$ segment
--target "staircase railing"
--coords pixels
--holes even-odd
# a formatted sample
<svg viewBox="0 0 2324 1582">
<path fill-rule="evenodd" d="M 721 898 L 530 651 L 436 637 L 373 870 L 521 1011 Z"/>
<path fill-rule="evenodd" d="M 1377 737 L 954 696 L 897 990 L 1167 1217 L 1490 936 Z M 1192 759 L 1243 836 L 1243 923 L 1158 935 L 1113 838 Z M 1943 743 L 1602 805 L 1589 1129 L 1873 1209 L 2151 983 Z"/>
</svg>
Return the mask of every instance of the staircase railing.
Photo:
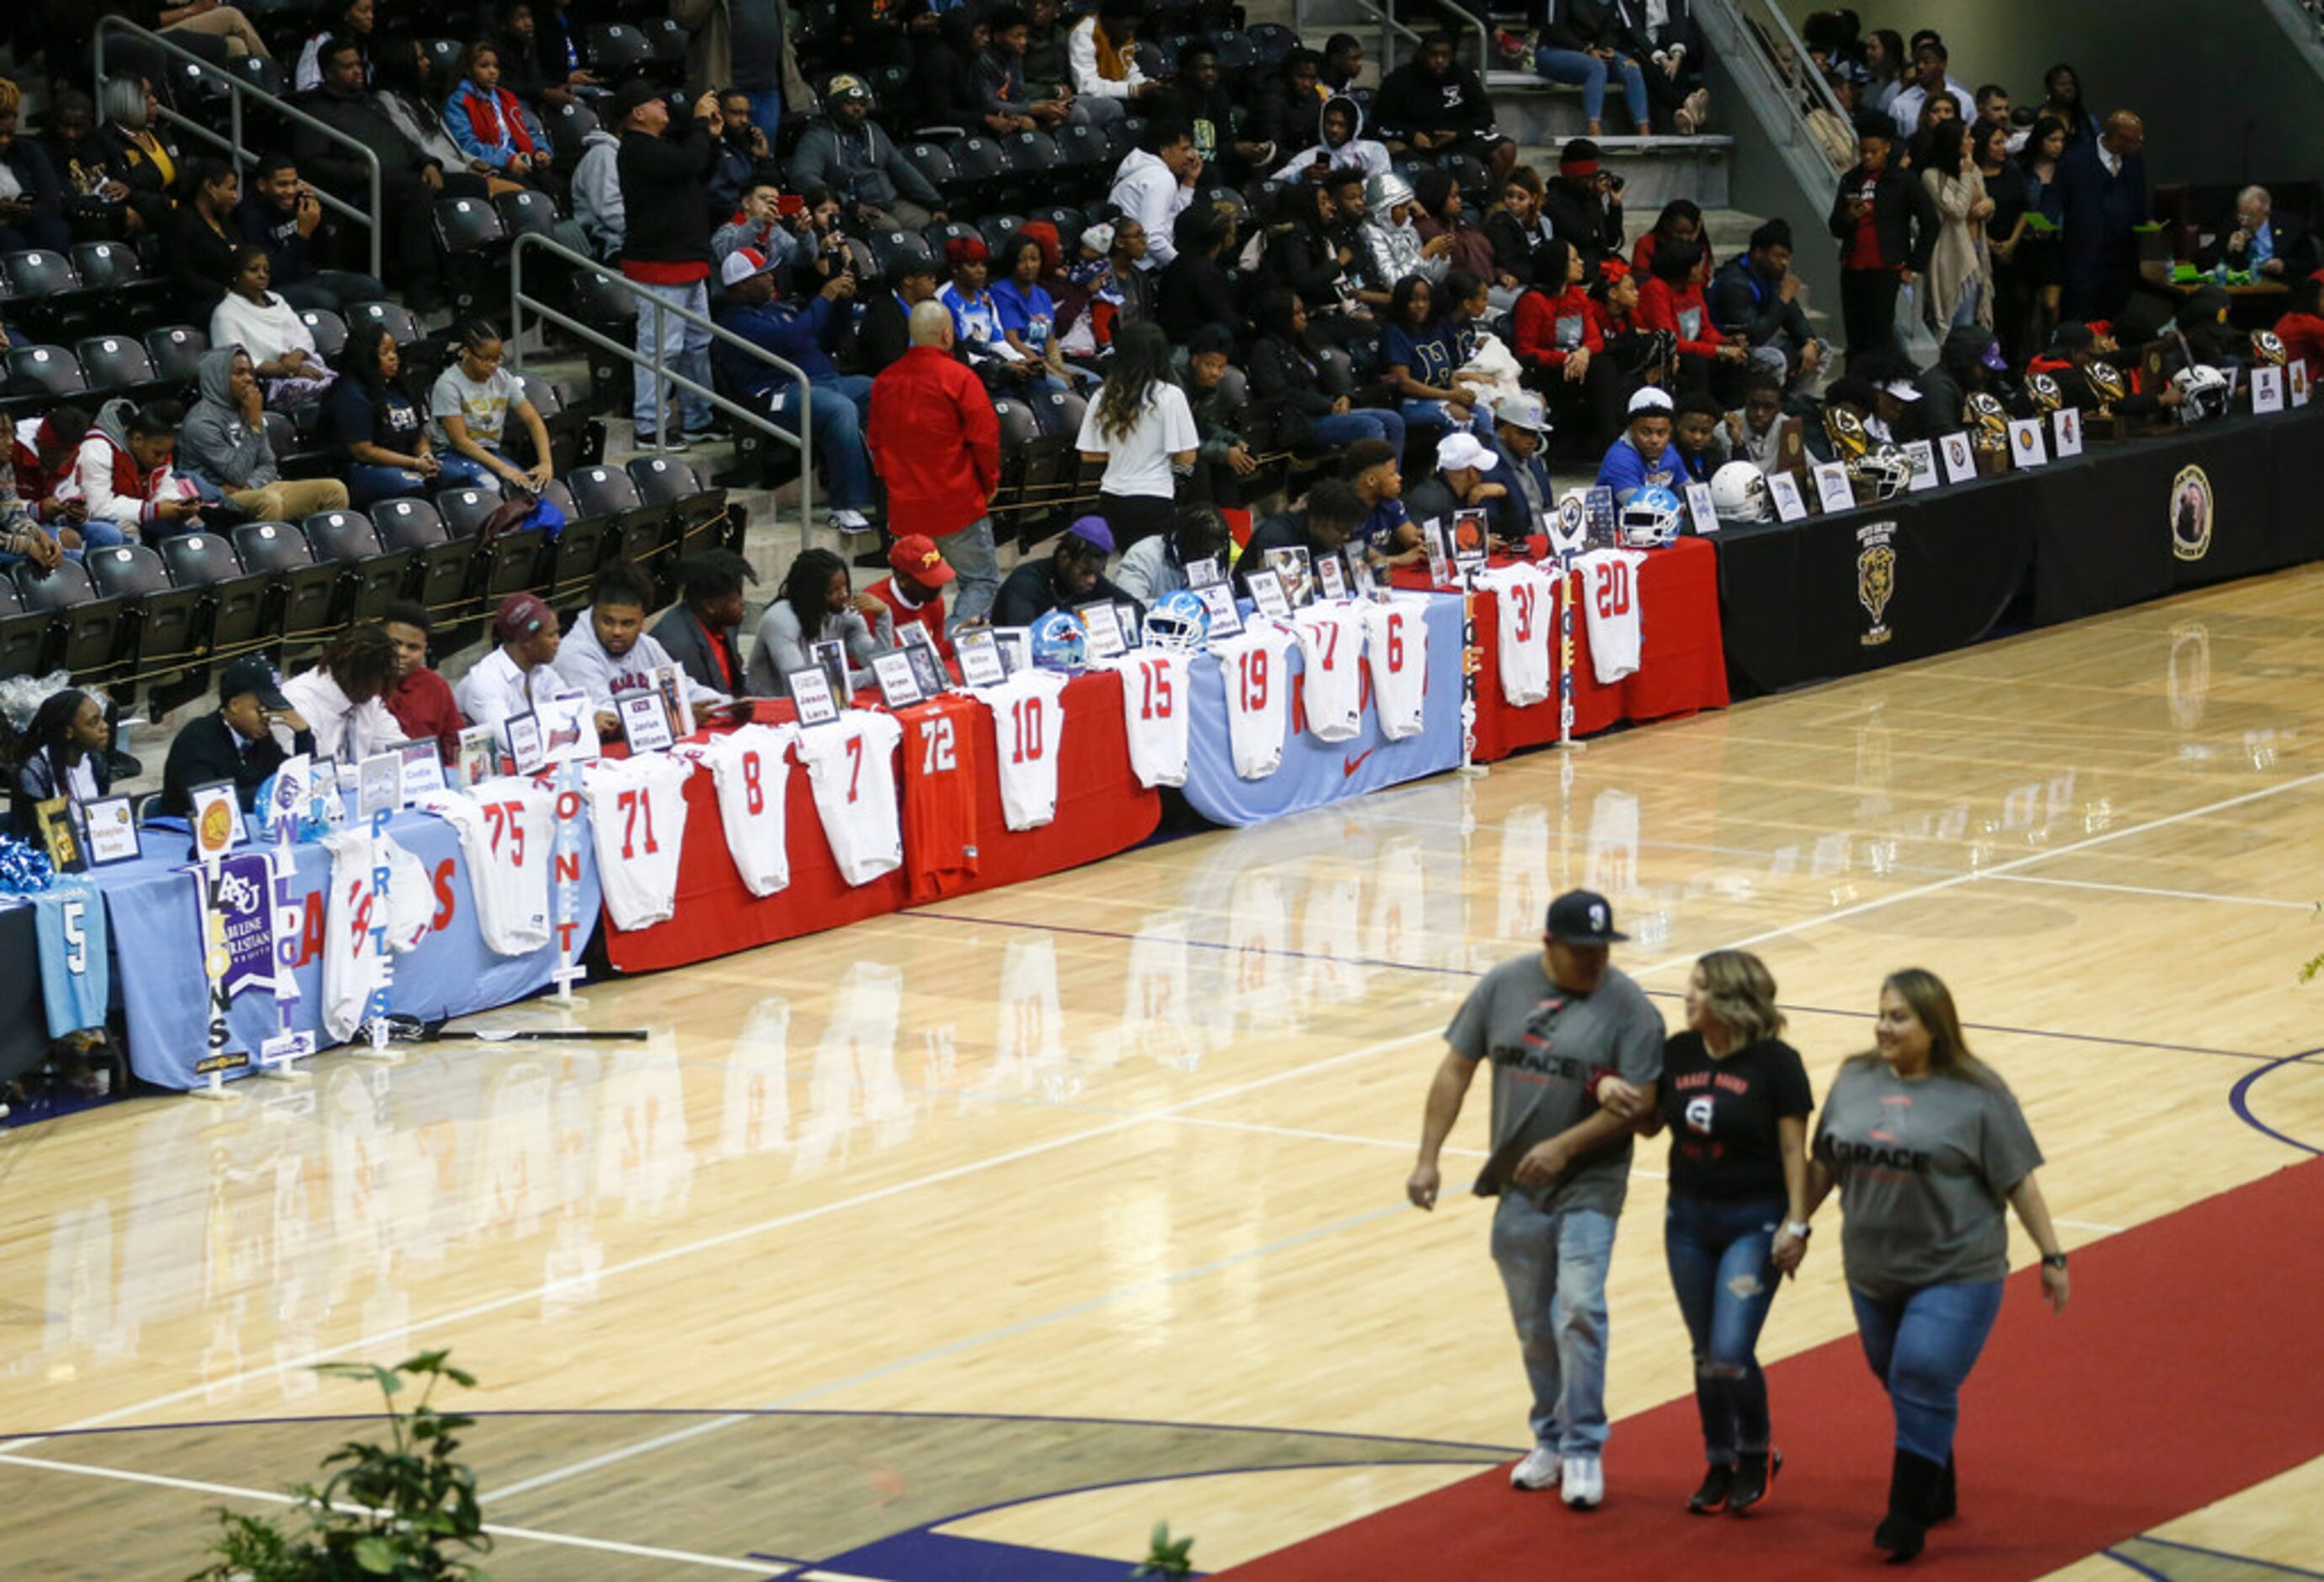
<svg viewBox="0 0 2324 1582">
<path fill-rule="evenodd" d="M 383 212 L 381 168 L 375 153 L 366 145 L 264 89 L 166 38 L 116 14 L 98 17 L 93 39 L 93 57 L 98 103 L 106 79 L 107 39 L 114 34 L 126 34 L 143 49 L 159 51 L 192 68 L 196 75 L 224 85 L 229 91 L 229 130 L 226 135 L 164 104 L 157 108 L 161 118 L 187 135 L 225 152 L 238 173 L 256 158 L 244 144 L 244 97 L 261 99 L 266 110 L 353 152 L 365 166 L 371 207 L 368 213 L 318 187 L 315 193 L 323 208 L 365 228 L 368 243 L 370 275 L 382 279 L 383 228 L 376 217 Z"/>
<path fill-rule="evenodd" d="M 1852 164 L 1853 131 L 1846 112 L 1811 60 L 1806 46 L 1775 0 L 1699 0 L 1694 12 L 1709 49 L 1729 70 L 1760 119 L 1770 146 L 1783 159 L 1803 190 L 1827 202 L 1838 180 Z M 1840 164 L 1812 131 L 1809 116 L 1825 111 L 1849 134 L 1850 161 Z"/>
<path fill-rule="evenodd" d="M 661 390 L 670 385 L 705 398 L 733 419 L 799 452 L 801 544 L 812 543 L 813 457 L 807 376 L 798 365 L 722 327 L 707 317 L 640 292 L 611 267 L 536 232 L 519 235 L 510 253 L 512 324 L 507 345 L 512 364 L 521 369 L 527 312 L 637 368 L 650 368 Z M 739 403 L 667 366 L 663 352 L 669 337 L 656 335 L 654 355 L 649 358 L 524 289 L 524 261 L 534 253 L 543 253 L 631 291 L 641 312 L 660 312 L 696 328 L 795 381 L 797 433 L 779 426 L 767 410 Z M 651 449 L 645 435 L 639 435 L 639 449 Z"/>
<path fill-rule="evenodd" d="M 1415 45 L 1425 35 L 1394 15 L 1393 0 L 1341 0 L 1341 4 L 1351 6 L 1378 23 L 1377 60 L 1382 76 L 1398 63 L 1394 44 L 1398 38 Z M 1475 68 L 1481 76 L 1494 66 L 1490 30 L 1484 17 L 1448 0 L 1432 0 L 1433 8 L 1454 20 L 1460 30 L 1473 33 L 1476 42 Z M 1304 41 L 1309 35 L 1309 0 L 1293 0 L 1294 28 Z"/>
</svg>

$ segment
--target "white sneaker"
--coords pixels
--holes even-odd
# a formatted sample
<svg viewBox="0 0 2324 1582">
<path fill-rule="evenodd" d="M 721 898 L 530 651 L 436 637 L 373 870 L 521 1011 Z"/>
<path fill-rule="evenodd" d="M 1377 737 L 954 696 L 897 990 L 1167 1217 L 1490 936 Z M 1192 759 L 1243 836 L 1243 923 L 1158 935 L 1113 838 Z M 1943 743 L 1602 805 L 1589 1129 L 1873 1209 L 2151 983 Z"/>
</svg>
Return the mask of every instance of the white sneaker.
<svg viewBox="0 0 2324 1582">
<path fill-rule="evenodd" d="M 862 513 L 853 510 L 835 510 L 828 514 L 828 525 L 843 534 L 859 534 L 872 532 L 872 523 Z"/>
<path fill-rule="evenodd" d="M 1537 1447 L 1532 1450 L 1513 1468 L 1510 1480 L 1513 1487 L 1520 1490 L 1536 1491 L 1557 1486 L 1561 1478 L 1562 1458 L 1556 1450 Z"/>
<path fill-rule="evenodd" d="M 1575 1457 L 1564 1463 L 1561 1497 L 1568 1507 L 1577 1509 L 1593 1509 L 1601 1503 L 1604 1496 L 1604 1483 L 1601 1458 L 1595 1457 Z"/>
</svg>

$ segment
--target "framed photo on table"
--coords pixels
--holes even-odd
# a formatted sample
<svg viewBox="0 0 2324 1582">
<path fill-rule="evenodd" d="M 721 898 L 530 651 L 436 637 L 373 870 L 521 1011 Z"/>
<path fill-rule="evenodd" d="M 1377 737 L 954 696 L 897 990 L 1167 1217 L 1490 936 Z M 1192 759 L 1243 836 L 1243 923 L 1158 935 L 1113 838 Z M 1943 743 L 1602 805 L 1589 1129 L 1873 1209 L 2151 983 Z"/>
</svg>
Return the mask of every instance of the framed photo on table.
<svg viewBox="0 0 2324 1582">
<path fill-rule="evenodd" d="M 42 848 L 55 870 L 60 873 L 78 872 L 86 865 L 80 837 L 75 827 L 74 812 L 70 798 L 60 796 L 43 800 L 33 804 L 34 826 Z"/>
<path fill-rule="evenodd" d="M 1777 472 L 1767 475 L 1769 493 L 1779 521 L 1790 523 L 1804 520 L 1808 514 L 1808 508 L 1797 478 L 1789 473 Z"/>
<path fill-rule="evenodd" d="M 1925 439 L 1918 439 L 1907 442 L 1904 448 L 1913 465 L 1913 475 L 1908 486 L 1908 492 L 1923 492 L 1938 486 L 1941 481 L 1932 441 Z"/>
<path fill-rule="evenodd" d="M 1313 587 L 1310 576 L 1310 558 L 1305 546 L 1295 545 L 1266 550 L 1264 566 L 1275 574 L 1291 607 L 1301 607 L 1313 600 Z"/>
<path fill-rule="evenodd" d="M 85 804 L 82 808 L 87 860 L 91 867 L 101 867 L 134 859 L 142 853 L 131 798 L 124 796 L 98 798 Z"/>
<path fill-rule="evenodd" d="M 366 823 L 382 812 L 393 812 L 403 805 L 401 798 L 402 759 L 400 751 L 391 750 L 373 754 L 361 760 L 357 769 L 357 817 Z"/>
<path fill-rule="evenodd" d="M 785 679 L 800 726 L 810 726 L 833 722 L 838 717 L 839 708 L 831 690 L 828 675 L 819 664 L 788 672 Z"/>
<path fill-rule="evenodd" d="M 848 659 L 844 642 L 838 639 L 824 639 L 807 643 L 807 657 L 825 674 L 830 697 L 836 702 L 849 698 L 853 689 L 850 682 Z"/>
<path fill-rule="evenodd" d="M 412 806 L 423 796 L 444 790 L 446 785 L 438 745 L 433 737 L 406 741 L 391 749 L 398 754 L 401 763 L 400 800 L 404 806 Z"/>
<path fill-rule="evenodd" d="M 941 659 L 924 628 L 913 624 L 906 631 L 919 633 L 920 641 L 907 641 L 900 651 L 912 671 L 923 700 L 935 698 L 948 690 L 950 683 Z"/>
<path fill-rule="evenodd" d="M 1853 486 L 1844 464 L 1837 461 L 1816 465 L 1812 474 L 1821 510 L 1828 514 L 1843 513 L 1853 509 L 1855 505 Z"/>
<path fill-rule="evenodd" d="M 1332 552 L 1316 559 L 1313 566 L 1319 597 L 1332 600 L 1342 600 L 1349 596 L 1347 562 L 1340 553 Z"/>
<path fill-rule="evenodd" d="M 1204 587 L 1222 583 L 1227 579 L 1217 557 L 1204 557 L 1187 563 L 1185 570 L 1190 588 L 1198 590 Z"/>
<path fill-rule="evenodd" d="M 886 707 L 893 712 L 925 700 L 908 653 L 901 650 L 891 650 L 872 656 L 872 665 L 875 680 Z"/>
<path fill-rule="evenodd" d="M 534 774 L 544 766 L 545 754 L 541 723 L 537 712 L 529 711 L 509 717 L 503 724 L 506 745 L 516 773 L 521 775 Z"/>
<path fill-rule="evenodd" d="M 616 699 L 625 741 L 632 755 L 668 751 L 676 741 L 664 699 L 654 691 L 632 691 Z"/>
<path fill-rule="evenodd" d="M 1211 583 L 1194 589 L 1195 596 L 1203 601 L 1209 617 L 1208 640 L 1213 643 L 1239 634 L 1245 629 L 1239 606 L 1229 586 L 1223 583 Z"/>
<path fill-rule="evenodd" d="M 1079 606 L 1075 612 L 1086 633 L 1089 658 L 1106 659 L 1120 656 L 1128 648 L 1119 608 L 1108 599 Z"/>
<path fill-rule="evenodd" d="M 969 686 L 977 688 L 995 686 L 1006 680 L 1008 672 L 993 630 L 988 627 L 967 627 L 957 633 L 954 641 L 955 652 L 964 680 Z"/>
<path fill-rule="evenodd" d="M 1250 573 L 1246 581 L 1255 608 L 1259 615 L 1280 620 L 1288 620 L 1292 612 L 1289 598 L 1278 576 L 1273 569 L 1260 569 Z"/>
</svg>

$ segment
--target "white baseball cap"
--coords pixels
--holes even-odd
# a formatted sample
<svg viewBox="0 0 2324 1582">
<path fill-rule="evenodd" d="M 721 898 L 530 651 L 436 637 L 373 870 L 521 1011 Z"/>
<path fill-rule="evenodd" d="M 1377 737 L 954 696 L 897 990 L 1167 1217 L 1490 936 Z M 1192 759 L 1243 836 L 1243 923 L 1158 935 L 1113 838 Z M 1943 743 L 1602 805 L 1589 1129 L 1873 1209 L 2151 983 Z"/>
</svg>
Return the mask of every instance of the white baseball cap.
<svg viewBox="0 0 2324 1582">
<path fill-rule="evenodd" d="M 1631 396 L 1628 404 L 1628 414 L 1631 416 L 1651 411 L 1671 412 L 1675 409 L 1671 396 L 1659 386 L 1646 385 L 1642 387 Z"/>
<path fill-rule="evenodd" d="M 1918 402 L 1923 397 L 1923 392 L 1911 383 L 1901 379 L 1889 382 L 1880 387 L 1886 393 L 1904 403 Z"/>
<path fill-rule="evenodd" d="M 721 280 L 724 286 L 732 287 L 755 276 L 773 271 L 778 266 L 755 248 L 744 246 L 729 254 L 721 265 Z"/>
<path fill-rule="evenodd" d="M 1464 468 L 1489 469 L 1496 464 L 1495 455 L 1471 433 L 1462 430 L 1449 434 L 1440 441 L 1436 453 L 1436 465 L 1439 472 L 1449 472 Z"/>
</svg>

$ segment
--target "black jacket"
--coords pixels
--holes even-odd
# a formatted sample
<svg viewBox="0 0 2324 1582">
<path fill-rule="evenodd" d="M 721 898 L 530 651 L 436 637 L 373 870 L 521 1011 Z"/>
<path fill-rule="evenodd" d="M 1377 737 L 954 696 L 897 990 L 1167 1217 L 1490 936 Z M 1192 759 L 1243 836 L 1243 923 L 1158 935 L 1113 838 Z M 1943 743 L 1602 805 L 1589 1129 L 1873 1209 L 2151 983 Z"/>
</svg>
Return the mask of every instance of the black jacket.
<svg viewBox="0 0 2324 1582">
<path fill-rule="evenodd" d="M 271 731 L 242 749 L 242 740 L 217 710 L 187 723 L 173 739 L 165 763 L 163 788 L 158 811 L 170 816 L 185 816 L 191 810 L 190 790 L 197 786 L 228 781 L 235 782 L 243 809 L 251 810 L 259 789 L 288 757 Z M 294 751 L 310 754 L 316 749 L 311 731 L 296 733 Z"/>
<path fill-rule="evenodd" d="M 1883 267 L 1926 272 L 1941 223 L 1934 203 L 1919 178 L 1889 163 L 1874 177 L 1860 165 L 1850 170 L 1840 182 L 1829 217 L 1829 231 L 1840 245 L 1842 268 L 1849 268 L 1858 228 L 1850 207 L 1868 180 L 1873 183 L 1873 221 Z"/>
<path fill-rule="evenodd" d="M 1552 0 L 1547 23 L 1542 32 L 1542 42 L 1564 50 L 1584 51 L 1595 49 L 1627 50 L 1631 44 L 1614 0 Z"/>
<path fill-rule="evenodd" d="M 317 120 L 366 146 L 379 160 L 383 186 L 418 178 L 429 164 L 441 165 L 408 140 L 368 92 L 341 94 L 327 85 L 299 97 L 297 106 Z M 294 128 L 293 151 L 301 176 L 345 199 L 368 200 L 368 167 L 339 144 L 300 125 Z"/>
<path fill-rule="evenodd" d="M 2302 279 L 2316 267 L 2310 254 L 2310 239 L 2301 228 L 2272 216 L 2268 223 L 2273 245 L 2273 257 L 2282 262 L 2282 279 L 2290 282 Z M 2230 246 L 2230 239 L 2240 225 L 2232 212 L 2219 222 L 2214 240 L 2198 250 L 2194 261 L 2199 269 L 2209 272 L 2224 263 L 2231 272 L 2249 271 L 2248 248 Z"/>
<path fill-rule="evenodd" d="M 711 633 L 682 603 L 669 610 L 651 630 L 650 634 L 695 682 L 723 693 L 738 696 L 747 691 L 744 666 L 738 642 L 739 628 L 725 628 Z M 724 647 L 729 668 L 722 670 L 713 653 L 713 643 Z"/>
<path fill-rule="evenodd" d="M 10 825 L 19 837 L 33 842 L 38 840 L 35 810 L 37 803 L 67 795 L 67 777 L 44 750 L 32 752 L 18 768 L 12 790 Z M 100 750 L 88 756 L 99 797 L 108 794 L 111 788 L 111 770 L 108 755 Z"/>
<path fill-rule="evenodd" d="M 704 125 L 689 114 L 674 115 L 665 134 L 659 136 L 633 130 L 622 134 L 616 165 L 625 212 L 624 261 L 659 263 L 714 263 L 705 216 L 705 184 L 718 150 Z"/>
<path fill-rule="evenodd" d="M 1307 550 L 1311 569 L 1315 562 L 1339 551 L 1322 543 L 1309 533 L 1307 514 L 1304 510 L 1270 516 L 1253 531 L 1235 561 L 1233 578 L 1237 594 L 1248 597 L 1250 574 L 1268 569 L 1266 557 L 1268 550 L 1296 547 Z"/>
<path fill-rule="evenodd" d="M 1458 67 L 1443 80 L 1427 76 L 1414 60 L 1389 71 L 1378 89 L 1370 118 L 1375 135 L 1389 142 L 1408 142 L 1414 134 L 1459 133 L 1472 135 L 1489 134 L 1494 128 L 1493 110 L 1480 78 L 1474 70 Z"/>
<path fill-rule="evenodd" d="M 1272 443 L 1297 449 L 1309 439 L 1309 419 L 1329 415 L 1339 395 L 1348 393 L 1333 374 L 1334 365 L 1279 337 L 1267 336 L 1253 344 L 1246 371 L 1251 404 L 1272 421 Z"/>
<path fill-rule="evenodd" d="M 1745 333 L 1751 347 L 1767 346 L 1778 336 L 1788 335 L 1794 348 L 1805 346 L 1813 336 L 1798 301 L 1784 301 L 1776 284 L 1771 284 L 1751 267 L 1748 253 L 1730 260 L 1713 275 L 1708 293 L 1711 319 L 1722 331 Z"/>
<path fill-rule="evenodd" d="M 1542 210 L 1554 236 L 1572 244 L 1582 254 L 1589 278 L 1594 279 L 1600 264 L 1607 255 L 1620 256 L 1624 248 L 1625 217 L 1618 197 L 1602 204 L 1591 186 L 1559 176 L 1545 182 Z M 1563 282 L 1536 282 L 1550 286 L 1554 295 Z M 1514 237 L 1517 230 L 1512 221 L 1507 233 Z"/>
<path fill-rule="evenodd" d="M 1196 330 L 1209 324 L 1219 324 L 1232 331 L 1240 330 L 1243 321 L 1234 280 L 1220 264 L 1208 256 L 1182 253 L 1162 270 L 1157 291 L 1157 319 L 1175 345 L 1185 346 Z"/>
<path fill-rule="evenodd" d="M 1135 607 L 1142 623 L 1145 606 L 1102 575 L 1093 588 L 1068 600 L 1056 587 L 1051 557 L 1020 563 L 1001 583 L 990 618 L 996 626 L 1028 626 L 1051 610 L 1107 601 L 1128 604 Z"/>
<path fill-rule="evenodd" d="M 1298 221 L 1270 233 L 1260 269 L 1263 275 L 1297 293 L 1311 315 L 1339 305 L 1338 284 L 1345 272 L 1338 258 L 1338 244 L 1323 230 L 1311 221 Z"/>
<path fill-rule="evenodd" d="M 1546 241 L 1538 229 L 1521 230 L 1516 219 L 1505 209 L 1493 211 L 1485 223 L 1485 233 L 1491 245 L 1497 266 L 1513 275 L 1523 285 L 1553 283 L 1537 280 L 1538 253 Z M 1613 245 L 1618 250 L 1619 237 L 1618 233 Z M 1554 282 L 1562 289 L 1563 282 Z"/>
</svg>

